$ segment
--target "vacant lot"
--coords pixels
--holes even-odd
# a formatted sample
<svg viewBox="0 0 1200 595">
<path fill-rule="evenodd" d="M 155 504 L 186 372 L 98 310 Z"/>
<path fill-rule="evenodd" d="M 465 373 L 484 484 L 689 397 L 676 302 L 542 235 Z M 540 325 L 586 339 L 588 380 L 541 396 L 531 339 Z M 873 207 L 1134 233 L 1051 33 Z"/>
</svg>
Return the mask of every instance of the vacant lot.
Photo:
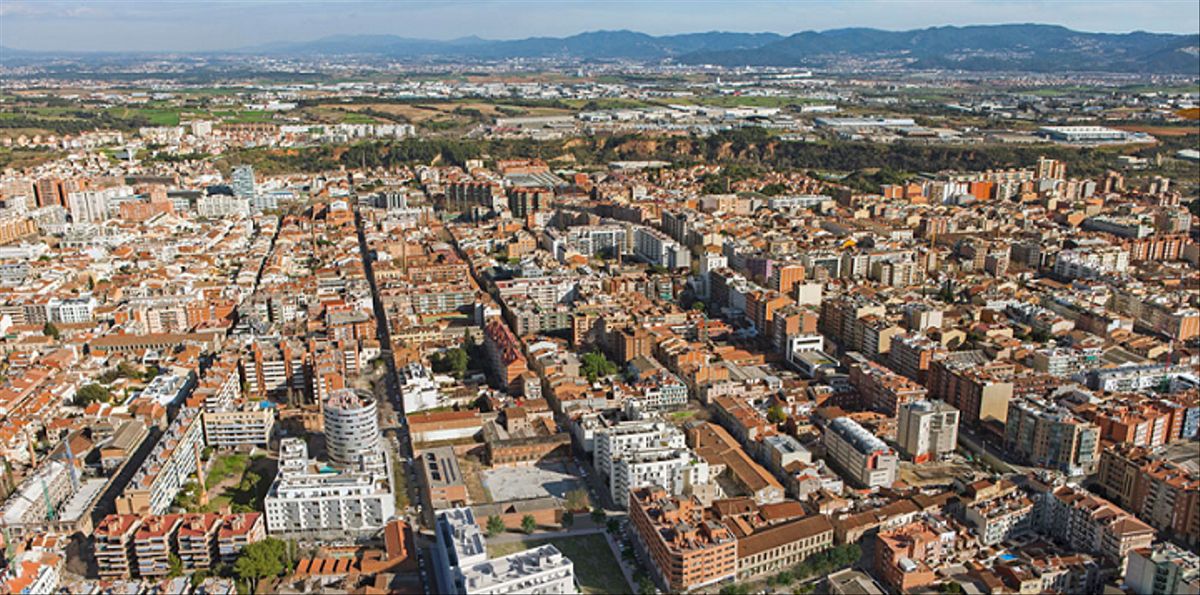
<svg viewBox="0 0 1200 595">
<path fill-rule="evenodd" d="M 532 539 L 524 541 L 488 545 L 488 554 L 493 557 L 505 555 L 525 550 L 548 543 L 554 545 L 568 558 L 572 560 L 580 587 L 584 594 L 621 593 L 630 591 L 618 563 L 602 534 L 545 539 Z"/>
<path fill-rule="evenodd" d="M 495 502 L 551 496 L 563 499 L 568 491 L 584 487 L 582 482 L 577 476 L 570 474 L 563 464 L 547 464 L 539 466 L 490 469 L 482 473 L 483 486 Z"/>
</svg>

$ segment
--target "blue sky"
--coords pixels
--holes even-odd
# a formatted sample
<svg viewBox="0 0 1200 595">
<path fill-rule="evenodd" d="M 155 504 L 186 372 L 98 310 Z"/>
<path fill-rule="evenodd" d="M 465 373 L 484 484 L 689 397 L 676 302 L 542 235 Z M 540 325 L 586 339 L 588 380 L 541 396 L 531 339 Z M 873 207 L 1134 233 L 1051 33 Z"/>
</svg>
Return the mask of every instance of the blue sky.
<svg viewBox="0 0 1200 595">
<path fill-rule="evenodd" d="M 568 35 L 596 29 L 628 29 L 657 34 L 718 30 L 792 32 L 847 27 L 871 27 L 900 30 L 932 26 L 1029 22 L 1058 24 L 1085 31 L 1124 32 L 1136 30 L 1190 34 L 1200 30 L 1198 0 L 874 0 L 710 1 L 697 0 L 459 1 L 411 1 L 181 0 L 134 1 L 126 0 L 62 1 L 58 0 L 0 0 L 0 46 L 34 50 L 105 51 L 138 50 L 215 50 L 252 46 L 268 42 L 309 40 L 336 34 L 391 34 L 409 37 L 447 39 L 472 35 L 494 39 Z"/>
</svg>

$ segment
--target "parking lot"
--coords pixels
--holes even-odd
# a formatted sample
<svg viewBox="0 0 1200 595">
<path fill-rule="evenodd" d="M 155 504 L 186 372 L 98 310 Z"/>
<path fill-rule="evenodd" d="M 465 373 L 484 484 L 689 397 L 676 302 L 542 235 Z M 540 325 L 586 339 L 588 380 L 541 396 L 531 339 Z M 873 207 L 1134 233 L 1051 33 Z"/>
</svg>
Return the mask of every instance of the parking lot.
<svg viewBox="0 0 1200 595">
<path fill-rule="evenodd" d="M 564 463 L 542 464 L 544 465 L 493 469 L 481 472 L 483 484 L 495 502 L 542 497 L 549 495 L 564 499 L 566 492 L 585 487 L 581 479 L 569 472 Z"/>
</svg>

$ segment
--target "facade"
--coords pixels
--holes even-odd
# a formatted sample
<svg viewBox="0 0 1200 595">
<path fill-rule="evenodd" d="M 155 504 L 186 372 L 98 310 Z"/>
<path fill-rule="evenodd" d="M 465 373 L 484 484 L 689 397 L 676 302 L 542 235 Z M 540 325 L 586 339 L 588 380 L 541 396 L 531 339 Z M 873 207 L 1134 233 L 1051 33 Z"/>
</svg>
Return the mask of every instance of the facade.
<svg viewBox="0 0 1200 595">
<path fill-rule="evenodd" d="M 899 444 L 903 450 L 914 462 L 919 463 L 937 459 L 954 452 L 957 446 L 957 433 L 959 417 L 959 411 L 940 401 L 919 400 L 906 403 L 900 407 L 897 431 Z"/>
<path fill-rule="evenodd" d="M 814 515 L 770 525 L 737 539 L 738 568 L 737 573 L 738 580 L 748 580 L 792 568 L 811 555 L 833 547 L 834 532 L 832 525 L 826 516 Z"/>
<path fill-rule="evenodd" d="M 699 502 L 694 499 L 680 499 L 657 487 L 636 489 L 631 495 L 629 516 L 637 549 L 641 557 L 648 562 L 657 586 L 667 592 L 685 592 L 733 579 L 737 576 L 737 541 L 727 527 L 708 516 Z"/>
<path fill-rule="evenodd" d="M 670 270 L 690 267 L 691 261 L 691 253 L 686 247 L 679 244 L 661 232 L 647 227 L 638 227 L 634 233 L 634 254 L 652 265 L 664 267 Z"/>
<path fill-rule="evenodd" d="M 899 458 L 885 443 L 860 425 L 849 418 L 841 417 L 832 421 L 826 429 L 824 439 L 828 455 L 837 469 L 855 485 L 866 488 L 890 487 L 896 480 L 899 466 Z"/>
<path fill-rule="evenodd" d="M 1101 453 L 1096 480 L 1105 495 L 1122 508 L 1130 511 L 1159 531 L 1163 538 L 1177 539 L 1193 547 L 1200 543 L 1200 475 L 1195 472 L 1192 463 L 1195 459 L 1195 441 L 1183 441 L 1170 446 L 1151 449 L 1119 444 L 1105 448 Z"/>
<path fill-rule="evenodd" d="M 93 554 L 97 562 L 100 577 L 105 579 L 160 578 L 170 573 L 171 557 L 177 557 L 185 570 L 197 571 L 212 568 L 219 563 L 231 564 L 244 546 L 265 538 L 262 513 L 252 512 L 223 515 L 211 513 L 203 514 L 136 515 L 112 514 L 101 520 L 94 533 Z"/>
</svg>

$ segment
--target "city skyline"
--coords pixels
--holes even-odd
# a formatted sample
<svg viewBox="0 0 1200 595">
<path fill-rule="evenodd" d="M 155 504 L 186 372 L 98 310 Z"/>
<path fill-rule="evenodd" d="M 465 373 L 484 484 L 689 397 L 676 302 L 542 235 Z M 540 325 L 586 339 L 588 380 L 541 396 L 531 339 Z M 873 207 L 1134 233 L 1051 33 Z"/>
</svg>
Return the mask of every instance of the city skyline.
<svg viewBox="0 0 1200 595">
<path fill-rule="evenodd" d="M 281 1 L 226 2 L 222 1 L 154 3 L 139 1 L 118 1 L 99 3 L 2 1 L 0 9 L 0 46 L 30 51 L 101 52 L 198 52 L 246 49 L 271 44 L 309 41 L 336 35 L 391 35 L 415 39 L 448 40 L 474 36 L 502 40 L 536 37 L 563 37 L 596 30 L 630 30 L 656 35 L 717 31 L 793 33 L 859 27 L 899 31 L 944 26 L 1032 23 L 1059 25 L 1079 31 L 1117 33 L 1144 31 L 1159 33 L 1195 33 L 1200 27 L 1200 17 L 1192 3 L 1180 0 L 1079 2 L 1055 1 L 944 2 L 932 1 L 901 2 L 876 0 L 789 2 L 761 1 L 733 4 L 691 0 L 642 3 L 581 1 L 550 4 L 542 2 L 405 2 L 393 3 L 353 1 L 321 3 Z M 507 24 L 502 30 L 493 26 L 499 22 Z"/>
</svg>

